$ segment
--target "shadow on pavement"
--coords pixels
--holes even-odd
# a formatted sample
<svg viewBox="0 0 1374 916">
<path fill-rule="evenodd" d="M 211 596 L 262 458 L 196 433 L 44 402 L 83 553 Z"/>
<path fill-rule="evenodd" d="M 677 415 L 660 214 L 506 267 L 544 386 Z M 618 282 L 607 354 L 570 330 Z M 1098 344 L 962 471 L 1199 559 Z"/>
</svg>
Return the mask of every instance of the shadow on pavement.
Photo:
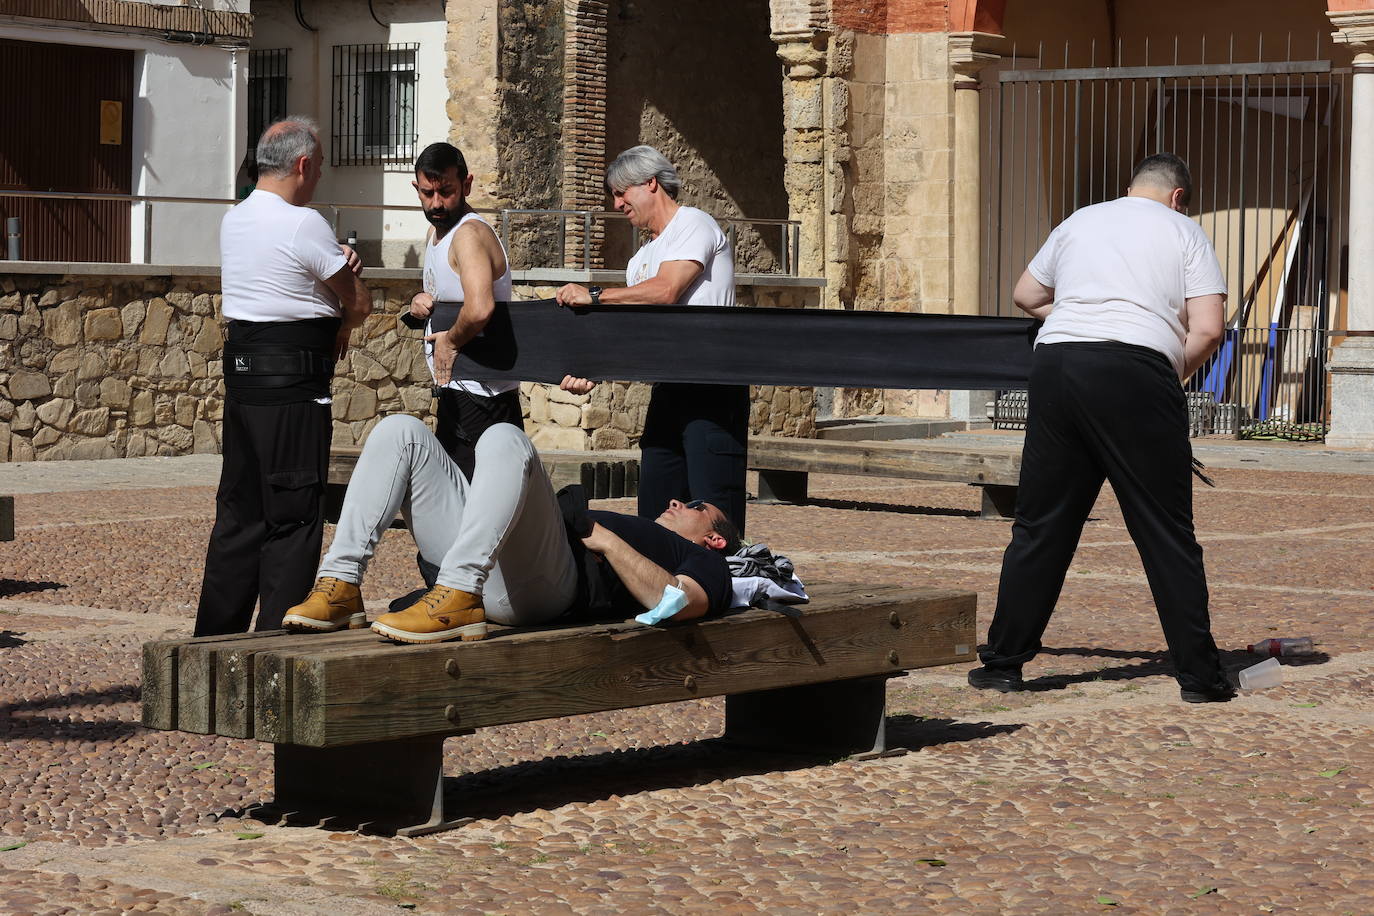
<svg viewBox="0 0 1374 916">
<path fill-rule="evenodd" d="M 836 761 L 833 756 L 747 749 L 715 738 L 682 744 L 549 757 L 445 778 L 444 800 L 449 816 L 489 819 L 667 789 L 692 788 L 734 778 L 826 766 Z M 952 719 L 899 715 L 887 718 L 887 745 L 890 750 L 916 750 L 946 743 L 975 740 L 1017 730 L 1021 724 L 1000 725 L 959 722 Z M 445 759 L 449 769 L 462 756 L 459 746 L 451 745 Z M 336 821 L 334 829 L 352 829 L 347 825 Z M 242 810 L 230 810 L 225 816 L 242 815 Z"/>
<path fill-rule="evenodd" d="M 1138 659 L 1138 663 L 1073 673 L 1049 675 L 1026 679 L 1024 689 L 1029 692 L 1060 690 L 1070 685 L 1095 681 L 1115 681 L 1164 675 L 1174 677 L 1176 672 L 1167 652 L 1162 650 L 1120 650 L 1096 647 L 1045 647 L 1040 650 L 1040 655 L 1099 657 L 1127 660 Z M 1220 655 L 1223 668 L 1228 674 L 1261 662 L 1263 658 L 1242 650 L 1221 650 Z M 1331 658 L 1327 653 L 1318 652 L 1308 655 L 1278 658 L 1281 664 L 1289 666 L 1303 666 L 1327 663 Z"/>
<path fill-rule="evenodd" d="M 0 578 L 0 598 L 7 598 L 36 592 L 60 590 L 66 588 L 67 584 L 50 581 L 35 581 Z"/>
<path fill-rule="evenodd" d="M 805 505 L 825 508 L 881 512 L 896 514 L 934 516 L 948 516 L 966 518 L 978 518 L 981 514 L 976 510 L 957 509 L 942 507 L 912 506 L 912 505 L 838 499 L 808 498 Z"/>
<path fill-rule="evenodd" d="M 996 724 L 984 722 L 974 723 L 946 718 L 930 718 L 906 714 L 887 717 L 887 744 L 889 748 L 915 751 L 934 746 L 981 739 L 1017 731 L 1023 727 L 1023 723 Z"/>
<path fill-rule="evenodd" d="M 31 641 L 20 638 L 24 634 L 18 631 L 0 630 L 0 649 L 7 648 L 12 648 L 28 644 Z"/>
<path fill-rule="evenodd" d="M 73 740 L 106 741 L 132 734 L 144 728 L 137 720 L 137 713 L 130 719 L 118 718 L 114 710 L 109 710 L 111 718 L 89 719 L 75 719 L 67 709 L 86 706 L 106 706 L 139 701 L 142 689 L 135 685 L 122 685 L 103 690 L 44 696 L 0 705 L 0 734 L 6 739 Z"/>
</svg>

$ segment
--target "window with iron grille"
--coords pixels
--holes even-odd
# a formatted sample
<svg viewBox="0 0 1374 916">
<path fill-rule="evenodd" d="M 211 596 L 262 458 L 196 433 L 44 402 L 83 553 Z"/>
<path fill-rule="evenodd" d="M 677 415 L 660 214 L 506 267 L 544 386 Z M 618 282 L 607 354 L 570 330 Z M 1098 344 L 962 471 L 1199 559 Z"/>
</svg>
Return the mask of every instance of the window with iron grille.
<svg viewBox="0 0 1374 916">
<path fill-rule="evenodd" d="M 248 92 L 248 136 L 254 145 L 266 127 L 287 114 L 288 55 L 290 49 L 252 50 L 249 56 Z"/>
<path fill-rule="evenodd" d="M 415 116 L 416 56 L 419 44 L 335 45 L 333 49 L 333 84 L 331 161 L 333 165 L 361 165 L 409 162 L 414 158 L 416 141 Z"/>
</svg>

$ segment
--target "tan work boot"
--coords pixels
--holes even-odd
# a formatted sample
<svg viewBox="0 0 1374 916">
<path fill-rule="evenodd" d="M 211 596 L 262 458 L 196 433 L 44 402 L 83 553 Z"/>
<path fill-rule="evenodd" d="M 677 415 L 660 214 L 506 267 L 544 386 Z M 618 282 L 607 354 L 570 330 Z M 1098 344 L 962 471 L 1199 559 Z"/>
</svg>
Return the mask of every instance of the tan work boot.
<svg viewBox="0 0 1374 916">
<path fill-rule="evenodd" d="M 293 631 L 334 631 L 345 628 L 360 629 L 368 626 L 358 586 L 332 577 L 320 577 L 303 603 L 289 608 L 282 622 L 284 628 Z"/>
<path fill-rule="evenodd" d="M 396 641 L 411 643 L 426 643 L 446 641 L 457 638 L 466 641 L 482 640 L 486 635 L 485 615 L 481 597 L 467 592 L 436 584 L 419 600 L 403 611 L 382 615 L 372 625 L 371 629 L 380 635 Z"/>
</svg>

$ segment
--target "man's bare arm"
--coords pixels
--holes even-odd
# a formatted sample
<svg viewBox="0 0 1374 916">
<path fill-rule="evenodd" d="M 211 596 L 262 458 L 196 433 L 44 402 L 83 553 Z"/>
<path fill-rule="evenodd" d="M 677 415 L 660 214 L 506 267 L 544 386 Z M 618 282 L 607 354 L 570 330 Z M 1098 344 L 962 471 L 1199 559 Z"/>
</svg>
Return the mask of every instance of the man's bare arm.
<svg viewBox="0 0 1374 916">
<path fill-rule="evenodd" d="M 452 366 L 460 350 L 486 327 L 494 311 L 494 280 L 505 271 L 505 262 L 491 229 L 478 221 L 471 221 L 453 230 L 458 233 L 450 247 L 449 262 L 461 278 L 465 299 L 454 325 L 446 331 L 430 335 L 428 339 L 434 343 L 434 370 L 436 382 L 444 386 L 451 378 Z"/>
<path fill-rule="evenodd" d="M 342 312 L 342 325 L 336 341 L 335 358 L 340 360 L 346 352 L 350 332 L 360 326 L 371 313 L 372 305 L 371 295 L 352 266 L 346 264 L 337 273 L 324 281 L 326 285 L 337 298 Z"/>
<path fill-rule="evenodd" d="M 602 304 L 677 304 L 690 286 L 700 276 L 704 269 L 702 264 L 693 260 L 675 260 L 662 263 L 657 274 L 653 277 L 632 286 L 604 289 L 599 299 Z M 561 305 L 582 306 L 591 304 L 590 294 L 586 287 L 576 284 L 567 284 L 557 291 L 555 298 Z"/>
<path fill-rule="evenodd" d="M 670 585 L 683 589 L 687 598 L 688 604 L 674 616 L 674 620 L 685 620 L 704 616 L 709 609 L 709 600 L 703 588 L 690 577 L 673 575 L 637 551 L 617 535 L 599 524 L 594 524 L 592 533 L 582 540 L 584 545 L 610 563 L 619 578 L 636 600 L 647 609 L 657 606 L 662 597 L 664 588 Z"/>
<path fill-rule="evenodd" d="M 1016 306 L 1031 316 L 1042 320 L 1048 316 L 1052 310 L 1054 301 L 1054 289 L 1044 285 L 1026 269 L 1017 281 L 1013 293 L 1013 300 Z"/>
<path fill-rule="evenodd" d="M 1186 299 L 1185 308 L 1187 328 L 1184 343 L 1184 363 L 1181 379 L 1187 381 L 1217 348 L 1224 335 L 1224 308 L 1227 297 L 1223 294 L 1213 294 Z"/>
</svg>

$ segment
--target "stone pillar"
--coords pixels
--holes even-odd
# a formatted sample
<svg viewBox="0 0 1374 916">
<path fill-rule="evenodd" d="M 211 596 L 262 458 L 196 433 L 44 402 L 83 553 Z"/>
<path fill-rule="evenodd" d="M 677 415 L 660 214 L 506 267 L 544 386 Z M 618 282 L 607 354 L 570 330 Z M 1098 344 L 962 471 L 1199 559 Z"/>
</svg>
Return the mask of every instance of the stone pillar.
<svg viewBox="0 0 1374 916">
<path fill-rule="evenodd" d="M 1325 441 L 1329 446 L 1374 449 L 1374 10 L 1327 12 L 1335 27 L 1334 41 L 1348 45 L 1354 53 L 1351 128 L 1348 263 L 1348 288 L 1347 337 L 1336 350 L 1331 364 L 1331 426 Z"/>
<path fill-rule="evenodd" d="M 980 93 L 980 71 L 1000 59 L 1004 36 L 981 32 L 951 33 L 949 40 L 950 65 L 954 73 L 953 258 L 951 293 L 954 314 L 981 315 L 983 310 L 980 290 L 983 265 L 981 245 L 982 161 Z M 986 420 L 986 404 L 997 396 L 995 391 L 950 391 L 948 409 L 950 418 L 977 421 Z"/>
<path fill-rule="evenodd" d="M 827 256 L 825 188 L 824 81 L 827 57 L 828 33 L 809 31 L 773 36 L 778 45 L 778 55 L 784 65 L 785 80 L 784 85 L 784 183 L 788 194 L 790 218 L 801 221 L 798 273 L 807 276 L 824 276 Z"/>
<path fill-rule="evenodd" d="M 952 289 L 954 314 L 981 315 L 980 280 L 982 267 L 980 242 L 981 166 L 979 71 L 1000 59 L 999 52 L 1002 36 L 978 32 L 963 32 L 950 34 L 950 61 L 954 74 L 954 170 L 953 221 L 954 265 Z"/>
<path fill-rule="evenodd" d="M 449 140 L 462 149 L 475 179 L 474 194 L 470 202 L 477 207 L 502 206 L 494 195 L 499 186 L 497 137 L 499 76 L 498 68 L 499 18 L 496 0 L 475 0 L 475 2 L 446 4 L 446 60 L 445 75 L 448 88 L 447 115 L 451 126 Z"/>
</svg>

